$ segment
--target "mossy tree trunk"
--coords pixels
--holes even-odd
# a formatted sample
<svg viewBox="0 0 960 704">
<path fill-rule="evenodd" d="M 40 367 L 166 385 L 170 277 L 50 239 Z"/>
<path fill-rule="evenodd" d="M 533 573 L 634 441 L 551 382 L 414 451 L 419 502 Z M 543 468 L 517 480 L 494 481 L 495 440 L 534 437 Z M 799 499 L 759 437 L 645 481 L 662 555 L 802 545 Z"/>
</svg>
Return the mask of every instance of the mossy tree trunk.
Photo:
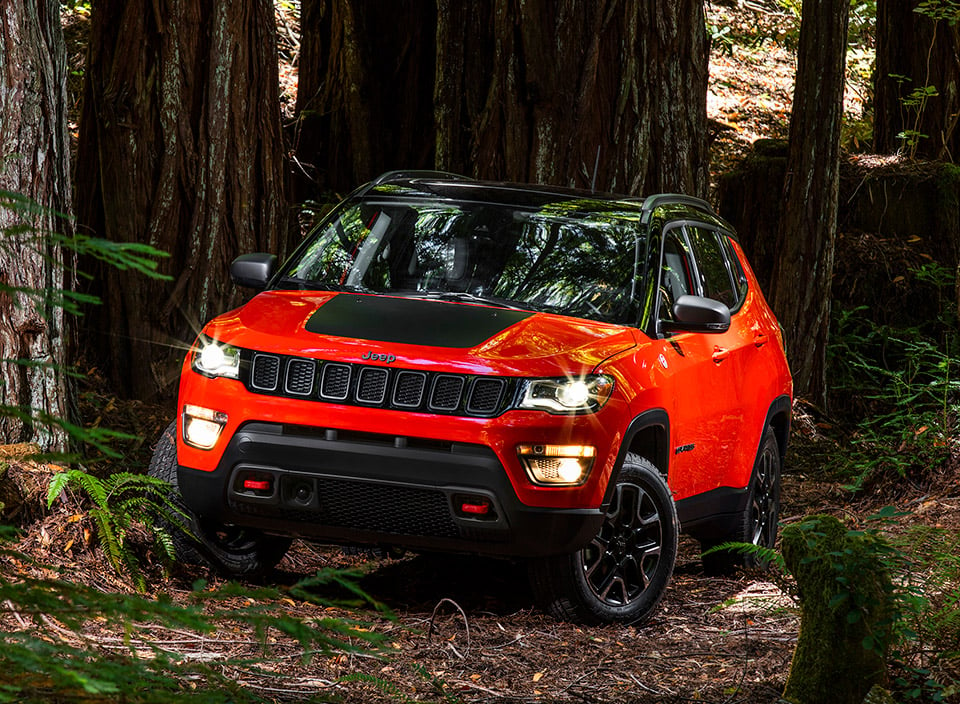
<svg viewBox="0 0 960 704">
<path fill-rule="evenodd" d="M 886 684 L 886 654 L 890 642 L 893 588 L 889 574 L 881 558 L 883 547 L 874 536 L 849 533 L 837 519 L 820 514 L 783 528 L 782 551 L 788 569 L 797 582 L 801 608 L 800 632 L 784 694 L 786 699 L 797 704 L 861 704 L 872 687 Z"/>
<path fill-rule="evenodd" d="M 926 13 L 915 12 L 920 4 L 918 0 L 878 0 L 874 114 L 874 149 L 880 153 L 893 153 L 902 149 L 915 156 L 956 162 L 960 155 L 960 12 L 954 3 L 934 3 Z"/>
<path fill-rule="evenodd" d="M 830 318 L 830 305 L 838 204 L 840 137 L 849 5 L 849 0 L 824 0 L 803 5 L 797 69 L 781 218 L 777 242 L 778 255 L 771 282 L 771 302 L 783 328 L 787 331 L 786 342 L 796 393 L 824 405 L 826 392 L 826 347 Z"/>
<path fill-rule="evenodd" d="M 102 297 L 105 305 L 89 313 L 86 337 L 118 392 L 145 398 L 172 390 L 186 346 L 207 319 L 236 305 L 243 294 L 229 282 L 228 265 L 239 253 L 283 250 L 288 213 L 284 193 L 274 6 L 271 0 L 102 0 L 94 4 L 85 79 L 77 170 L 77 215 L 81 227 L 106 239 L 149 244 L 172 255 L 159 268 L 173 279 L 165 282 L 107 268 L 99 268 L 91 289 Z"/>
<path fill-rule="evenodd" d="M 71 202 L 66 114 L 66 53 L 60 23 L 60 3 L 56 0 L 4 0 L 0 20 L 0 190 L 25 195 L 48 210 L 37 214 L 0 204 L 0 406 L 17 409 L 29 415 L 38 413 L 67 418 L 67 382 L 64 372 L 67 342 L 63 310 L 47 301 L 33 300 L 15 289 L 51 290 L 65 288 L 70 282 L 62 249 L 45 236 L 52 232 L 70 235 L 70 221 L 56 214 L 70 214 Z M 24 418 L 0 413 L 0 444 L 31 440 L 44 450 L 65 451 L 67 435 L 59 426 L 25 422 Z"/>
<path fill-rule="evenodd" d="M 706 100 L 708 47 L 701 0 L 679 0 L 671 3 L 568 0 L 480 0 L 468 3 L 416 0 L 377 5 L 340 0 L 305 0 L 303 7 L 303 45 L 298 102 L 297 158 L 315 174 L 314 191 L 344 191 L 386 169 L 432 167 L 484 178 L 588 187 L 632 193 L 675 190 L 705 196 L 708 183 Z"/>
</svg>

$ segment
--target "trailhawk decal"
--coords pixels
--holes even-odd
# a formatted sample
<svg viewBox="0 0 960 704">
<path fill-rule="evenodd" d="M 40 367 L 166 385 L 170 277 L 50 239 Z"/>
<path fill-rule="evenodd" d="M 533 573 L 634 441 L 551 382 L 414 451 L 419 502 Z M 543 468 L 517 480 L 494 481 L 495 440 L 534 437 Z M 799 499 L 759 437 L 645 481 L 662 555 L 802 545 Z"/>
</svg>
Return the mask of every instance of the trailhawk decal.
<svg viewBox="0 0 960 704">
<path fill-rule="evenodd" d="M 373 341 L 454 348 L 473 348 L 511 326 L 533 315 L 532 312 L 463 304 L 386 296 L 339 294 L 319 308 L 306 323 L 305 329 L 312 333 Z"/>
</svg>

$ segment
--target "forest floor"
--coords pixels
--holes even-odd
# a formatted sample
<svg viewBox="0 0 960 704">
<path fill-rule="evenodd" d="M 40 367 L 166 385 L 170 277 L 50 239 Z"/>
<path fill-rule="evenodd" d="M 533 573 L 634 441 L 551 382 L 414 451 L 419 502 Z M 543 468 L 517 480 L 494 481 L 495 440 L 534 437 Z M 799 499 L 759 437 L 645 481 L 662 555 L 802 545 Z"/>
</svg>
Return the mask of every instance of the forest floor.
<svg viewBox="0 0 960 704">
<path fill-rule="evenodd" d="M 554 620 L 536 609 L 522 567 L 509 562 L 460 557 L 411 556 L 394 559 L 358 555 L 298 541 L 266 582 L 285 585 L 329 567 L 360 568 L 362 588 L 394 611 L 395 620 L 371 615 L 369 627 L 387 635 L 393 648 L 386 658 L 341 654 L 303 659 L 303 652 L 278 634 L 265 640 L 255 633 L 233 632 L 186 639 L 157 625 L 149 630 L 156 642 L 188 659 L 202 653 L 206 661 L 259 656 L 265 647 L 280 658 L 282 677 L 272 678 L 242 666 L 224 665 L 226 673 L 279 702 L 325 696 L 341 701 L 554 702 L 777 702 L 784 687 L 798 631 L 799 617 L 788 580 L 759 572 L 742 572 L 726 579 L 704 576 L 695 542 L 683 541 L 673 580 L 656 616 L 642 626 L 583 627 Z M 794 62 L 781 36 L 790 18 L 765 11 L 731 10 L 717 4 L 710 9 L 710 26 L 729 27 L 732 33 L 758 37 L 752 49 L 715 39 L 708 110 L 715 129 L 714 171 L 726 170 L 758 138 L 787 136 Z M 790 524 L 811 513 L 830 513 L 852 526 L 862 526 L 866 517 L 888 504 L 913 512 L 908 522 L 960 529 L 960 470 L 956 463 L 922 485 L 900 482 L 854 498 L 825 476 L 806 449 L 820 440 L 816 423 L 801 412 L 795 421 L 793 445 L 784 470 L 782 520 Z M 37 576 L 53 574 L 106 591 L 130 592 L 130 583 L 115 575 L 100 551 L 91 546 L 92 521 L 85 505 L 69 493 L 49 511 L 43 509 L 42 481 L 28 509 L 34 515 L 17 547 L 37 562 L 19 567 Z M 127 469 L 141 469 L 148 460 L 151 441 L 159 436 L 173 410 L 168 406 L 116 401 L 93 383 L 84 400 L 96 420 L 145 439 L 128 447 Z M 215 575 L 197 567 L 176 566 L 168 576 L 155 562 L 149 547 L 141 546 L 153 590 L 185 602 L 196 580 L 222 584 Z M 106 654 L 115 651 L 121 635 L 93 621 L 83 635 L 87 646 Z M 306 617 L 351 616 L 350 612 L 292 602 L 275 605 Z M 855 82 L 848 98 L 848 113 L 856 116 L 861 109 L 862 83 Z M 296 71 L 288 64 L 281 70 L 287 90 L 296 90 Z M 2 460 L 10 467 L 35 472 L 11 455 Z M 8 614 L 3 621 L 16 629 L 18 623 Z M 297 50 L 291 43 L 284 50 L 293 57 Z M 54 636 L 71 642 L 69 633 Z"/>
</svg>

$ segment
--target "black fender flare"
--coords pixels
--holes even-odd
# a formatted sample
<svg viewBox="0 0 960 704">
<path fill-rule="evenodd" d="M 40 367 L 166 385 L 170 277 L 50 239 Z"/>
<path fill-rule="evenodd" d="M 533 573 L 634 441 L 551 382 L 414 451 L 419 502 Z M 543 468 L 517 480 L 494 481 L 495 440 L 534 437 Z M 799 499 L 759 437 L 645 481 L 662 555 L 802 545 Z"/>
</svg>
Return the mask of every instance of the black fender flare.
<svg viewBox="0 0 960 704">
<path fill-rule="evenodd" d="M 605 490 L 601 508 L 606 509 L 612 499 L 619 473 L 637 435 L 642 432 L 651 428 L 655 430 L 653 447 L 645 455 L 660 471 L 665 478 L 668 472 L 670 452 L 669 443 L 669 417 L 666 410 L 661 408 L 655 408 L 644 411 L 633 419 L 628 425 L 621 443 L 613 470 Z"/>
</svg>

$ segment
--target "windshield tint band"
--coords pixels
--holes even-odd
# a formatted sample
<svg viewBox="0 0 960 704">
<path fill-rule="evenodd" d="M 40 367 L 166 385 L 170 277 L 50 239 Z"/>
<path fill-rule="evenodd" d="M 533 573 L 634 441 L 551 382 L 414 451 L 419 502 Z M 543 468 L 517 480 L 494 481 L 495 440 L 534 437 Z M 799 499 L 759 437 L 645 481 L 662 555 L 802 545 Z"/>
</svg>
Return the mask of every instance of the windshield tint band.
<svg viewBox="0 0 960 704">
<path fill-rule="evenodd" d="M 322 306 L 306 323 L 306 330 L 312 333 L 382 342 L 454 348 L 473 348 L 511 326 L 531 316 L 532 312 L 444 302 L 382 296 L 339 294 Z"/>
</svg>

